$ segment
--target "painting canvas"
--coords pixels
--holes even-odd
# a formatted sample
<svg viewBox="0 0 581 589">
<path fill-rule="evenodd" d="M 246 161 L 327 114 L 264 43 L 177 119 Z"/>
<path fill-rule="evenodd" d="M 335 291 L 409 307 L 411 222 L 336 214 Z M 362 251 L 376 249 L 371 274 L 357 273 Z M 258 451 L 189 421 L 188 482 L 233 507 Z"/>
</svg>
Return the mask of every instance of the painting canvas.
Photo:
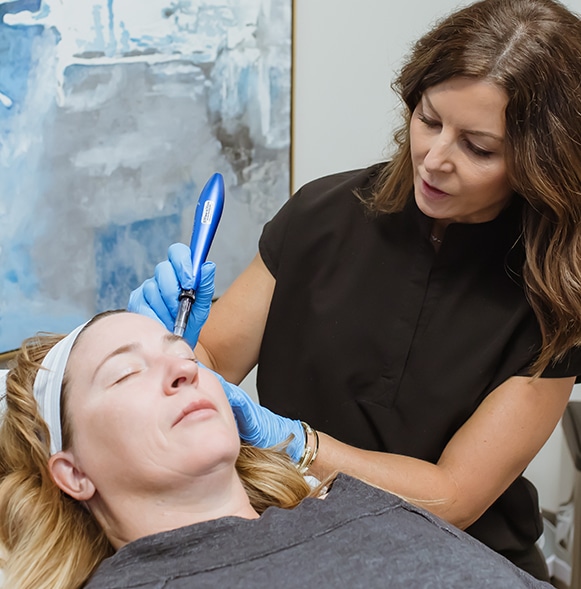
<svg viewBox="0 0 581 589">
<path fill-rule="evenodd" d="M 224 175 L 227 203 L 209 258 L 217 263 L 216 290 L 220 294 L 255 255 L 261 228 L 289 196 L 291 45 L 292 1 L 286 0 L 16 0 L 0 3 L 0 273 L 0 352 L 15 349 L 23 338 L 38 331 L 65 332 L 103 309 L 125 307 L 130 291 L 153 272 L 156 263 L 165 258 L 168 245 L 178 240 L 188 244 L 196 202 L 203 185 L 215 171 Z"/>
</svg>

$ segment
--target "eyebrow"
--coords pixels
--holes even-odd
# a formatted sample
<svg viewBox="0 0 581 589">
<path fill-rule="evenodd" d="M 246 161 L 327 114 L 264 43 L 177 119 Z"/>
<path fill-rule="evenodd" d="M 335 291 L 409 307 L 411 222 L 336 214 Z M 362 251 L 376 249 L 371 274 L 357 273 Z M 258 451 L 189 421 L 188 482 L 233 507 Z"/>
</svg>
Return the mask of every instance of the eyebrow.
<svg viewBox="0 0 581 589">
<path fill-rule="evenodd" d="M 109 361 L 113 358 L 121 355 L 137 351 L 143 348 L 142 344 L 138 342 L 135 342 L 123 345 L 114 350 L 106 356 L 101 361 L 94 370 L 92 380 L 92 382 L 100 369 Z M 164 344 L 171 344 L 180 341 L 185 341 L 185 339 L 181 336 L 176 335 L 172 333 L 164 334 L 163 340 Z"/>
<path fill-rule="evenodd" d="M 461 132 L 465 134 L 487 137 L 491 138 L 499 142 L 503 143 L 505 138 L 490 132 L 477 130 L 461 129 Z M 425 100 L 430 108 L 434 113 L 438 114 L 437 111 L 430 100 L 426 92 L 422 93 L 422 99 L 426 99 Z"/>
<path fill-rule="evenodd" d="M 164 343 L 173 343 L 179 341 L 184 341 L 185 343 L 185 339 L 181 336 L 171 333 L 169 333 L 165 335 L 163 339 Z"/>
</svg>

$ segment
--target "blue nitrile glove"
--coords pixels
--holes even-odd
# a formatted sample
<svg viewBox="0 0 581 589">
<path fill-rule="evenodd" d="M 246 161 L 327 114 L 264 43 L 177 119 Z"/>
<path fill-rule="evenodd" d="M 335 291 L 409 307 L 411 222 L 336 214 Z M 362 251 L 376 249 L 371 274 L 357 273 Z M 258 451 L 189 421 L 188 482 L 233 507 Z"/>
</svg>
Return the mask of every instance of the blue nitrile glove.
<svg viewBox="0 0 581 589">
<path fill-rule="evenodd" d="M 238 428 L 240 439 L 258 448 L 268 448 L 290 440 L 285 449 L 294 462 L 298 463 L 302 456 L 305 446 L 305 434 L 300 421 L 280 416 L 253 401 L 242 388 L 228 382 L 219 374 L 202 365 L 201 366 L 213 373 L 221 383 L 232 408 Z"/>
<path fill-rule="evenodd" d="M 182 289 L 191 289 L 193 285 L 191 254 L 190 248 L 186 244 L 176 243 L 169 246 L 167 260 L 156 265 L 154 277 L 147 279 L 136 289 L 131 293 L 127 310 L 157 319 L 162 322 L 169 331 L 173 331 L 179 305 L 179 295 Z M 196 298 L 191 310 L 184 337 L 191 347 L 195 347 L 201 329 L 207 319 L 210 310 L 214 289 L 215 263 L 206 261 L 202 266 L 199 286 L 196 292 Z"/>
</svg>

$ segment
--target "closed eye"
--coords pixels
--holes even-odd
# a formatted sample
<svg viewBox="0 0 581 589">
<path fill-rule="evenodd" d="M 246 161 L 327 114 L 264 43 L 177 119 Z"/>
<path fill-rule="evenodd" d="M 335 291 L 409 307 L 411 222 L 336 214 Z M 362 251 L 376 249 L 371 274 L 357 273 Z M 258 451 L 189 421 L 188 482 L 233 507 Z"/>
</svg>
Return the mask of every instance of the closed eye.
<svg viewBox="0 0 581 589">
<path fill-rule="evenodd" d="M 199 363 L 198 359 L 194 356 L 192 358 L 191 353 L 187 355 L 181 355 L 181 354 L 174 356 L 176 357 L 184 360 L 193 362 L 197 364 Z"/>
<path fill-rule="evenodd" d="M 466 145 L 468 149 L 476 155 L 483 158 L 487 158 L 493 155 L 494 152 L 486 150 L 483 149 L 478 147 L 469 141 L 466 141 Z"/>
<path fill-rule="evenodd" d="M 436 128 L 441 126 L 441 123 L 438 121 L 427 117 L 422 113 L 418 113 L 418 119 L 425 125 L 430 128 Z"/>
<path fill-rule="evenodd" d="M 475 155 L 481 158 L 487 158 L 492 156 L 494 152 L 480 148 L 465 138 L 465 144 L 468 149 Z M 426 126 L 431 129 L 436 129 L 441 127 L 441 123 L 435 119 L 431 119 L 422 113 L 418 113 L 418 119 Z"/>
<path fill-rule="evenodd" d="M 112 384 L 112 386 L 118 385 L 119 384 L 125 381 L 131 377 L 137 375 L 139 371 L 130 371 L 128 372 L 123 374 L 115 380 Z"/>
</svg>

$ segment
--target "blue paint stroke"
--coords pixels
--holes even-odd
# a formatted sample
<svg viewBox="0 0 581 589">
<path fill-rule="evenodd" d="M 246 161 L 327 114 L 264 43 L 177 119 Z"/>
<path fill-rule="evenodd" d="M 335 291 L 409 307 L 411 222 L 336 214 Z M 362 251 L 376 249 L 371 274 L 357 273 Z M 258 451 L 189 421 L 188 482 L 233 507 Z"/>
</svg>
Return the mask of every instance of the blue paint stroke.
<svg viewBox="0 0 581 589">
<path fill-rule="evenodd" d="M 114 0 L 108 0 L 107 4 L 109 19 L 108 18 L 109 38 L 109 44 L 107 50 L 108 56 L 115 56 L 116 50 L 115 22 L 114 13 Z"/>
<path fill-rule="evenodd" d="M 21 104 L 25 100 L 29 87 L 29 72 L 40 64 L 32 57 L 32 49 L 35 42 L 44 32 L 44 27 L 40 26 L 27 27 L 11 26 L 0 23 L 0 53 L 3 57 L 0 61 L 0 92 L 10 100 L 11 106 Z M 0 109 L 0 120 L 11 116 L 11 109 L 5 107 Z"/>
<path fill-rule="evenodd" d="M 123 56 L 128 53 L 130 49 L 129 45 L 130 37 L 129 31 L 127 29 L 124 21 L 120 21 L 121 37 L 120 41 L 121 45 L 121 51 Z"/>
<path fill-rule="evenodd" d="M 35 292 L 38 288 L 38 278 L 35 272 L 35 266 L 34 262 L 31 258 L 31 253 L 30 244 L 24 241 L 10 244 L 8 251 L 5 251 L 3 257 L 6 270 L 2 274 L 2 280 L 17 286 L 24 292 Z"/>
<path fill-rule="evenodd" d="M 96 232 L 95 240 L 95 258 L 97 311 L 120 308 L 124 308 L 127 304 L 129 293 L 138 286 L 146 278 L 152 274 L 156 264 L 166 258 L 168 245 L 180 239 L 181 217 L 178 213 L 154 219 L 147 219 L 123 225 L 112 224 Z"/>
<path fill-rule="evenodd" d="M 20 345 L 24 338 L 29 337 L 38 332 L 68 333 L 78 325 L 90 318 L 85 313 L 76 311 L 73 309 L 66 313 L 56 313 L 39 316 L 34 313 L 27 313 L 25 306 L 15 310 L 9 314 L 0 316 L 0 349 L 2 352 L 14 350 Z"/>
<path fill-rule="evenodd" d="M 4 2 L 0 3 L 0 20 L 2 20 L 5 14 L 15 14 L 23 11 L 38 12 L 40 9 L 42 0 L 15 0 L 11 2 Z"/>
<path fill-rule="evenodd" d="M 101 50 L 105 45 L 104 29 L 101 17 L 101 6 L 95 4 L 92 11 L 94 23 L 94 28 L 95 34 L 94 45 L 96 50 Z"/>
</svg>

